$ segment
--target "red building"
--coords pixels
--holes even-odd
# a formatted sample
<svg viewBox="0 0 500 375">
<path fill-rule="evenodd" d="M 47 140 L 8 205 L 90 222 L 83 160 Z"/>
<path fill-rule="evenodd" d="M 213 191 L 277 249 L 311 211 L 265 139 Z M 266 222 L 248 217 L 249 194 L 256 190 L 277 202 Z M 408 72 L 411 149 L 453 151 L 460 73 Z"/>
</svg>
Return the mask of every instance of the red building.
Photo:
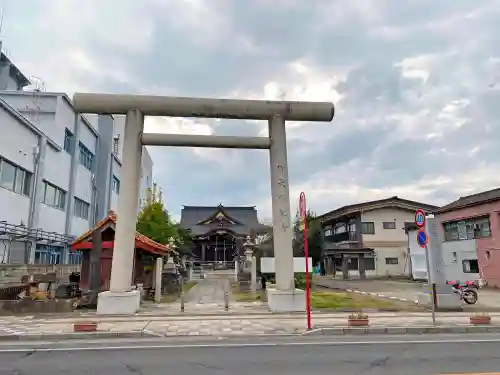
<svg viewBox="0 0 500 375">
<path fill-rule="evenodd" d="M 500 188 L 488 191 L 463 197 L 435 211 L 435 216 L 441 224 L 442 236 L 446 248 L 451 250 L 455 254 L 454 248 L 459 249 L 466 240 L 477 251 L 477 260 L 463 261 L 464 272 L 476 272 L 476 267 L 481 278 L 485 280 L 489 286 L 500 287 L 500 222 L 499 218 L 500 208 Z"/>
<path fill-rule="evenodd" d="M 92 236 L 95 231 L 101 231 L 102 241 L 102 249 L 100 265 L 101 269 L 101 291 L 109 290 L 109 285 L 111 274 L 113 252 L 116 220 L 116 216 L 111 210 L 109 215 L 94 227 L 77 238 L 71 245 L 71 251 L 81 251 L 82 258 L 80 288 L 83 290 L 89 290 L 90 274 L 89 276 L 90 265 L 90 253 L 92 250 Z M 146 287 L 151 287 L 154 283 L 154 269 L 157 257 L 166 257 L 172 253 L 167 246 L 156 242 L 136 231 L 135 240 L 135 246 L 134 269 L 131 278 L 131 284 L 142 284 Z"/>
</svg>

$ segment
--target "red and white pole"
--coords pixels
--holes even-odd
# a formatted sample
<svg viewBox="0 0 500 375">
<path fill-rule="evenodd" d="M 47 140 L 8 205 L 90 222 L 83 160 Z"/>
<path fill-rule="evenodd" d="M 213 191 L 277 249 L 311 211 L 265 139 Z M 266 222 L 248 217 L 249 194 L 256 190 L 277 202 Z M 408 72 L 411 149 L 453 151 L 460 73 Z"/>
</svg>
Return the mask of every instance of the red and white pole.
<svg viewBox="0 0 500 375">
<path fill-rule="evenodd" d="M 308 260 L 309 256 L 308 251 L 308 242 L 307 219 L 307 212 L 305 192 L 301 192 L 299 202 L 299 206 L 300 224 L 303 231 L 304 241 L 304 254 L 305 260 L 306 282 L 306 302 L 307 324 L 307 329 L 310 330 L 311 328 L 311 317 L 310 294 L 309 266 L 309 262 Z"/>
</svg>

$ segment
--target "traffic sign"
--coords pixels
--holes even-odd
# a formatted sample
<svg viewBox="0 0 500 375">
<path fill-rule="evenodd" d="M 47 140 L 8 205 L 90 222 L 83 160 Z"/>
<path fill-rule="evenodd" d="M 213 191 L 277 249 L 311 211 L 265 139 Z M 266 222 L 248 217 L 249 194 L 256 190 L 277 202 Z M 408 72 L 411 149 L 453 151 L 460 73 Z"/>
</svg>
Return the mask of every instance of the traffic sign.
<svg viewBox="0 0 500 375">
<path fill-rule="evenodd" d="M 427 246 L 428 240 L 428 236 L 424 229 L 422 229 L 417 232 L 417 237 L 416 237 L 418 245 L 423 248 L 424 248 Z"/>
<path fill-rule="evenodd" d="M 424 227 L 426 222 L 426 217 L 425 212 L 421 209 L 417 209 L 415 213 L 414 220 L 415 224 L 420 228 Z"/>
<path fill-rule="evenodd" d="M 299 200 L 299 230 L 302 231 L 305 229 L 307 213 L 305 192 L 301 192 Z"/>
</svg>

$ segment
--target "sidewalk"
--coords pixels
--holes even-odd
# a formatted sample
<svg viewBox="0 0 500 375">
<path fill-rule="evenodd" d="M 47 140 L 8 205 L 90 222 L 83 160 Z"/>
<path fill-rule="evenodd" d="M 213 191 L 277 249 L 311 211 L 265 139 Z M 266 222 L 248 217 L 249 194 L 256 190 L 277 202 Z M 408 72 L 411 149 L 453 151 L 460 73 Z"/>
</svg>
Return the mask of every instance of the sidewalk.
<svg viewBox="0 0 500 375">
<path fill-rule="evenodd" d="M 4 317 L 0 318 L 0 336 L 4 341 L 9 337 L 22 336 L 41 336 L 48 335 L 52 337 L 60 335 L 60 339 L 72 334 L 74 322 L 91 321 L 99 323 L 98 331 L 111 334 L 120 334 L 145 335 L 162 337 L 171 336 L 214 336 L 300 334 L 306 331 L 306 317 L 288 314 L 268 315 L 247 315 L 216 317 L 198 316 L 180 317 L 152 317 L 138 315 L 130 317 L 115 317 L 90 315 L 85 318 L 80 317 L 64 318 Z M 429 313 L 374 313 L 369 315 L 371 328 L 418 327 L 429 327 L 433 324 Z M 346 328 L 348 313 L 333 313 L 331 314 L 313 314 L 312 319 L 313 327 L 317 329 L 326 328 Z M 470 314 L 464 313 L 439 313 L 437 317 L 437 325 L 444 327 L 467 327 Z M 500 331 L 500 312 L 492 315 L 492 326 Z"/>
</svg>

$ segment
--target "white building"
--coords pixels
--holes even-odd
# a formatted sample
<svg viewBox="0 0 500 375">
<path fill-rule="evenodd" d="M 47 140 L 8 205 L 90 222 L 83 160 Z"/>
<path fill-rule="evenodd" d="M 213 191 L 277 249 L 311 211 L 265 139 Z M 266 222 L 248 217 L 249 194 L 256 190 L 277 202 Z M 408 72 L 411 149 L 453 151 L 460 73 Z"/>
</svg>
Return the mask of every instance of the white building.
<svg viewBox="0 0 500 375">
<path fill-rule="evenodd" d="M 364 269 L 366 277 L 375 276 L 381 277 L 390 276 L 410 276 L 410 267 L 408 253 L 408 238 L 405 231 L 405 223 L 414 221 L 414 213 L 419 207 L 430 212 L 438 207 L 397 197 L 390 198 L 345 206 L 322 215 L 318 217 L 321 221 L 324 231 L 323 249 L 327 271 L 332 272 L 341 272 L 348 276 L 358 276 L 360 269 Z"/>
<path fill-rule="evenodd" d="M 90 118 L 75 114 L 70 99 L 66 94 L 45 92 L 41 90 L 27 91 L 22 90 L 31 83 L 2 52 L 0 61 L 0 260 L 4 263 L 79 263 L 79 257 L 69 253 L 67 244 L 75 237 L 86 231 L 105 216 L 110 208 L 119 214 L 118 201 L 122 148 L 118 134 L 123 134 L 123 126 L 111 116 L 97 116 Z M 152 162 L 148 152 L 144 149 L 141 196 L 145 196 L 147 189 L 152 187 Z"/>
<path fill-rule="evenodd" d="M 472 260 L 477 260 L 475 239 L 467 240 L 448 242 L 445 241 L 441 243 L 442 249 L 441 269 L 444 275 L 446 280 L 455 281 L 465 281 L 473 279 L 481 279 L 478 272 L 475 273 L 465 267 Z M 408 245 L 411 263 L 410 262 L 411 275 L 414 280 L 428 280 L 427 269 L 427 265 L 425 249 L 419 246 L 416 238 L 419 229 L 411 222 L 404 226 L 408 237 Z"/>
</svg>

